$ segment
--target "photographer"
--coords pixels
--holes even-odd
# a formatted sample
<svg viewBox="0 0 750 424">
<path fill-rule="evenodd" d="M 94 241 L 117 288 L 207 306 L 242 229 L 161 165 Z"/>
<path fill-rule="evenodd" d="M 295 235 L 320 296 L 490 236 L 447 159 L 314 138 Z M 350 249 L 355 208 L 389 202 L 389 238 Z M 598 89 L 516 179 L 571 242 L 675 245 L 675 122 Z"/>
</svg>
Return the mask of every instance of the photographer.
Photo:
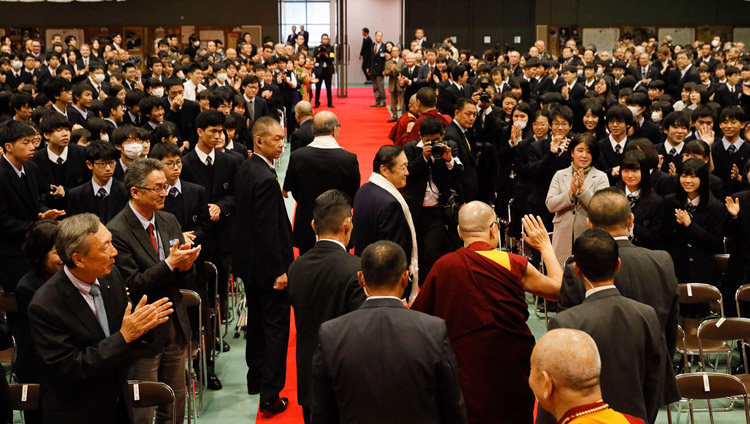
<svg viewBox="0 0 750 424">
<path fill-rule="evenodd" d="M 420 126 L 421 140 L 412 141 L 405 145 L 404 150 L 408 160 L 408 174 L 403 196 L 409 206 L 416 229 L 419 256 L 420 286 L 435 261 L 444 254 L 454 250 L 462 245 L 456 231 L 458 203 L 456 189 L 463 167 L 457 157 L 458 147 L 454 141 L 444 140 L 444 126 L 440 119 L 433 117 L 427 117 Z"/>
<path fill-rule="evenodd" d="M 313 55 L 315 60 L 314 69 L 315 77 L 319 80 L 316 84 L 315 95 L 315 103 L 314 107 L 320 107 L 320 93 L 324 83 L 327 91 L 327 98 L 328 108 L 333 107 L 332 98 L 332 90 L 331 85 L 332 77 L 335 71 L 334 66 L 334 58 L 335 56 L 333 46 L 330 45 L 330 37 L 326 34 L 322 34 L 320 45 L 315 48 Z"/>
</svg>

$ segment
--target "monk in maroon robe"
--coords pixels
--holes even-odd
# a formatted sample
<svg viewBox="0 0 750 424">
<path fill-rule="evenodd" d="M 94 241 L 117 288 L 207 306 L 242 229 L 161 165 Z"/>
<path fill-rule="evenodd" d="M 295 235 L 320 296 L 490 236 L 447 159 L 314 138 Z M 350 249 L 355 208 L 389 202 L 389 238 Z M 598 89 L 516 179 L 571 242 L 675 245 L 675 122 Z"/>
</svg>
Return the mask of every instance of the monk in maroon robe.
<svg viewBox="0 0 750 424">
<path fill-rule="evenodd" d="M 541 218 L 524 217 L 525 241 L 539 250 L 548 268 L 548 276 L 543 275 L 527 262 L 525 257 L 496 250 L 500 236 L 497 226 L 497 218 L 491 207 L 481 202 L 470 202 L 459 211 L 459 233 L 466 246 L 444 256 L 435 263 L 412 306 L 413 309 L 439 317 L 446 321 L 449 338 L 457 359 L 460 384 L 464 395 L 469 423 L 480 424 L 500 423 L 509 424 L 529 424 L 533 419 L 534 396 L 528 385 L 530 359 L 535 340 L 526 323 L 529 316 L 525 295 L 526 290 L 554 301 L 558 298 L 562 273 Z"/>
</svg>

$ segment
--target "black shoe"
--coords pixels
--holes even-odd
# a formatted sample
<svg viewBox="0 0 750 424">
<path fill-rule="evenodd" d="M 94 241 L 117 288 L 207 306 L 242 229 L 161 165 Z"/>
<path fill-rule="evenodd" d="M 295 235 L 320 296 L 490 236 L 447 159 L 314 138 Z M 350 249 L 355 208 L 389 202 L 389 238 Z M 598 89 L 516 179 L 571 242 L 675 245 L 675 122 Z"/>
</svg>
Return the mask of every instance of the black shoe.
<svg viewBox="0 0 750 424">
<path fill-rule="evenodd" d="M 217 338 L 215 346 L 215 350 L 218 352 L 228 352 L 231 348 L 231 346 L 225 341 L 220 346 L 219 339 Z"/>
<path fill-rule="evenodd" d="M 397 122 L 397 119 L 395 118 L 393 118 L 387 121 L 388 123 L 392 123 Z"/>
<path fill-rule="evenodd" d="M 331 108 L 335 108 L 335 106 L 331 104 L 330 104 L 326 107 Z"/>
<path fill-rule="evenodd" d="M 370 107 L 380 107 L 379 103 L 375 103 L 375 104 L 370 105 Z"/>
<path fill-rule="evenodd" d="M 218 378 L 215 374 L 213 374 L 208 376 L 207 381 L 207 385 L 206 385 L 209 390 L 221 390 L 223 386 L 222 385 L 222 384 Z"/>
<path fill-rule="evenodd" d="M 248 394 L 251 395 L 256 395 L 260 393 L 260 384 L 254 385 L 256 384 L 248 384 Z"/>
<path fill-rule="evenodd" d="M 258 410 L 262 413 L 272 415 L 283 412 L 286 410 L 288 403 L 288 398 L 284 397 L 274 400 L 276 401 L 261 402 Z"/>
<path fill-rule="evenodd" d="M 316 103 L 314 106 L 314 108 L 318 108 L 322 106 L 321 105 L 320 103 Z"/>
<path fill-rule="evenodd" d="M 371 80 L 367 80 L 363 83 L 367 85 L 372 84 L 372 81 Z"/>
</svg>

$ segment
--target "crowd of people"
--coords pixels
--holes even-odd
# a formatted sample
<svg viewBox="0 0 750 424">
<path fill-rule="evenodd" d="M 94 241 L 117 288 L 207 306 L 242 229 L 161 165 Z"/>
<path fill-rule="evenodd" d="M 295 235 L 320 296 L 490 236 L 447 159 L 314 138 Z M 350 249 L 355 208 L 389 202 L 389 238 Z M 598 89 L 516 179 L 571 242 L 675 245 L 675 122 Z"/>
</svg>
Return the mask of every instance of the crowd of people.
<svg viewBox="0 0 750 424">
<path fill-rule="evenodd" d="M 270 38 L 257 48 L 246 33 L 236 48 L 193 36 L 184 51 L 173 34 L 158 41 L 143 70 L 130 59 L 119 34 L 79 45 L 75 37 L 55 37 L 45 53 L 38 39 L 14 47 L 8 38 L 0 38 L 0 282 L 5 293 L 15 293 L 19 313 L 8 316 L 19 354 L 11 369 L 17 382 L 42 384 L 40 410 L 25 412 L 27 422 L 152 422 L 184 421 L 186 393 L 185 362 L 195 354 L 187 348 L 200 331 L 179 290 L 196 290 L 202 299 L 207 349 L 228 350 L 213 332 L 212 320 L 227 320 L 227 292 L 231 276 L 243 282 L 247 300 L 246 352 L 248 394 L 260 396 L 260 413 L 271 415 L 285 411 L 290 400 L 280 395 L 285 383 L 292 306 L 297 332 L 297 396 L 306 422 L 531 422 L 536 397 L 539 423 L 599 414 L 611 422 L 654 422 L 660 406 L 679 400 L 673 365 L 679 315 L 694 319 L 707 313 L 695 307 L 679 311 L 677 281 L 719 285 L 728 300 L 749 277 L 750 177 L 750 57 L 741 43 L 699 42 L 685 47 L 651 39 L 636 43 L 626 34 L 612 53 L 569 40 L 556 60 L 540 40 L 526 52 L 487 50 L 481 56 L 456 49 L 450 38 L 430 46 L 422 29 L 404 50 L 378 33 L 361 53 L 378 107 L 386 107 L 385 78 L 390 92 L 391 144 L 378 148 L 370 175 L 362 186 L 358 157 L 339 145 L 341 125 L 332 110 L 315 111 L 324 84 L 330 108 L 335 57 L 328 34 L 311 53 L 303 26 L 276 45 Z M 161 381 L 173 388 L 176 407 L 133 409 L 125 387 L 127 379 Z M 528 325 L 527 292 L 560 303 L 549 332 L 536 345 Z M 210 360 L 205 383 L 212 391 L 223 388 Z M 277 163 L 289 144 L 291 152 L 286 174 L 279 179 Z M 730 252 L 729 268 L 721 274 L 713 255 Z M 529 249 L 517 255 L 511 242 L 501 251 L 501 240 L 522 240 Z M 284 202 L 290 195 L 298 202 L 292 226 Z M 216 265 L 215 279 L 204 261 Z"/>
</svg>

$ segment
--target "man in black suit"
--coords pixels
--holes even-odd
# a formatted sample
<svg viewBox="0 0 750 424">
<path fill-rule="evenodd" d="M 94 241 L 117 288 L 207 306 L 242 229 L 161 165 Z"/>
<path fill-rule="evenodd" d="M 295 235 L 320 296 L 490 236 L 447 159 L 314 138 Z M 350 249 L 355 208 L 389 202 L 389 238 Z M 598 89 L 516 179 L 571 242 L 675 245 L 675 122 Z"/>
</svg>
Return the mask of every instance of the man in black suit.
<svg viewBox="0 0 750 424">
<path fill-rule="evenodd" d="M 691 53 L 685 49 L 677 53 L 675 61 L 676 67 L 677 68 L 667 72 L 667 85 L 672 89 L 670 93 L 674 99 L 680 99 L 680 94 L 684 85 L 689 82 L 700 84 L 700 77 L 698 72 L 690 61 Z"/>
<path fill-rule="evenodd" d="M 312 105 L 308 102 L 303 100 L 298 102 L 294 107 L 295 118 L 299 125 L 299 128 L 293 132 L 290 138 L 291 150 L 292 152 L 311 143 L 315 137 L 312 130 L 313 124 L 313 112 Z"/>
<path fill-rule="evenodd" d="M 256 119 L 265 116 L 271 116 L 271 112 L 269 108 L 267 100 L 259 95 L 260 83 L 258 76 L 252 75 L 248 75 L 242 80 L 240 89 L 243 94 L 242 99 L 244 103 L 244 115 L 242 116 L 246 124 L 238 128 L 239 136 L 239 140 L 249 147 L 252 146 L 252 139 L 250 131 Z"/>
<path fill-rule="evenodd" d="M 353 226 L 351 218 L 351 198 L 341 191 L 333 189 L 325 192 L 315 199 L 314 218 L 313 223 L 318 239 L 313 249 L 298 258 L 289 268 L 289 291 L 290 303 L 294 307 L 297 336 L 297 358 L 298 403 L 302 406 L 305 423 L 310 423 L 312 368 L 312 356 L 318 344 L 318 331 L 323 322 L 333 319 L 359 308 L 365 300 L 365 293 L 358 285 L 357 274 L 361 269 L 360 259 L 347 251 L 346 246 L 349 242 Z"/>
<path fill-rule="evenodd" d="M 142 348 L 149 345 L 140 337 L 150 330 L 168 321 L 168 316 L 172 311 L 166 297 L 146 306 L 145 295 L 136 306 L 129 302 L 120 273 L 113 268 L 117 251 L 113 245 L 110 233 L 94 214 L 83 214 L 64 219 L 57 232 L 56 249 L 65 266 L 37 291 L 28 309 L 31 330 L 36 349 L 44 365 L 41 387 L 40 401 L 44 422 L 95 422 L 132 423 L 132 411 L 128 397 L 127 367 Z"/>
<path fill-rule="evenodd" d="M 453 140 L 443 141 L 445 133 L 443 124 L 438 118 L 428 117 L 420 125 L 421 140 L 409 142 L 403 147 L 409 163 L 409 173 L 404 191 L 404 195 L 415 224 L 419 256 L 420 286 L 424 281 L 432 266 L 442 255 L 458 248 L 461 244 L 457 236 L 452 236 L 455 232 L 457 205 L 456 189 L 463 168 L 453 156 L 458 153 L 458 146 Z M 441 148 L 443 154 L 438 156 L 432 154 Z"/>
<path fill-rule="evenodd" d="M 578 110 L 580 101 L 584 98 L 586 91 L 582 84 L 577 82 L 577 65 L 567 65 L 562 70 L 561 75 L 565 84 L 560 87 L 560 91 L 568 106 L 574 111 Z"/>
<path fill-rule="evenodd" d="M 619 179 L 620 165 L 626 146 L 630 140 L 627 136 L 628 131 L 633 125 L 633 114 L 627 107 L 617 104 L 608 108 L 606 115 L 606 120 L 610 135 L 598 141 L 599 147 L 599 154 L 598 158 L 594 158 L 594 166 L 599 170 L 603 171 L 607 175 L 611 185 L 615 185 Z"/>
<path fill-rule="evenodd" d="M 419 82 L 419 75 L 421 68 L 416 63 L 415 53 L 411 52 L 407 52 L 404 57 L 405 65 L 401 70 L 401 72 L 398 78 L 398 82 L 404 89 L 404 96 L 405 102 L 408 102 L 411 98 L 424 85 Z"/>
<path fill-rule="evenodd" d="M 11 69 L 6 74 L 6 84 L 8 84 L 13 91 L 17 91 L 19 86 L 33 83 L 33 74 L 26 72 L 23 68 L 23 61 L 20 56 L 14 55 L 11 59 Z"/>
<path fill-rule="evenodd" d="M 423 423 L 467 423 L 463 397 L 459 385 L 455 357 L 448 338 L 445 322 L 441 319 L 407 309 L 398 298 L 410 281 L 406 255 L 396 243 L 383 240 L 371 245 L 363 252 L 362 269 L 358 274 L 359 283 L 370 297 L 358 310 L 322 324 L 319 333 L 320 343 L 313 357 L 312 422 L 321 423 L 350 422 L 354 420 L 363 423 L 402 422 Z M 362 367 L 375 360 L 380 367 Z M 374 381 L 378 384 L 361 384 Z M 381 340 L 390 340 L 385 345 Z"/>
<path fill-rule="evenodd" d="M 21 250 L 27 231 L 40 219 L 55 219 L 65 214 L 65 211 L 50 209 L 46 206 L 45 200 L 47 191 L 40 186 L 42 178 L 38 168 L 31 160 L 34 154 L 33 140 L 36 133 L 34 129 L 24 122 L 11 120 L 0 125 L 0 142 L 5 150 L 0 162 L 0 283 L 6 293 L 13 292 L 17 281 L 27 272 L 28 264 Z"/>
<path fill-rule="evenodd" d="M 168 186 L 161 162 L 154 159 L 140 159 L 130 164 L 125 176 L 125 183 L 130 199 L 127 206 L 108 223 L 107 227 L 112 233 L 112 242 L 119 253 L 115 262 L 131 294 L 137 298 L 146 294 L 151 299 L 167 297 L 174 307 L 175 314 L 168 324 L 154 328 L 154 341 L 147 352 L 132 365 L 129 372 L 129 379 L 164 382 L 169 385 L 175 393 L 176 404 L 173 412 L 171 406 L 160 406 L 157 410 L 157 422 L 167 422 L 174 412 L 178 422 L 183 419 L 186 390 L 185 369 L 188 342 L 192 336 L 186 308 L 179 290 L 193 285 L 194 273 L 193 264 L 201 250 L 200 246 L 194 247 L 185 242 L 179 223 L 173 215 L 163 211 Z M 153 408 L 144 408 L 134 411 L 135 423 L 150 423 L 153 419 Z"/>
<path fill-rule="evenodd" d="M 662 125 L 666 134 L 666 140 L 662 143 L 656 145 L 657 154 L 664 156 L 660 170 L 664 172 L 669 172 L 670 168 L 670 164 L 674 164 L 675 171 L 679 172 L 682 168 L 683 156 L 683 150 L 685 146 L 685 140 L 688 134 L 691 123 L 690 115 L 686 111 L 670 112 L 662 121 Z"/>
<path fill-rule="evenodd" d="M 243 279 L 248 297 L 248 308 L 246 361 L 248 366 L 247 385 L 249 394 L 260 394 L 260 413 L 271 414 L 283 412 L 287 407 L 288 399 L 278 397 L 285 384 L 286 362 L 289 331 L 290 309 L 287 291 L 287 270 L 293 259 L 292 232 L 282 193 L 273 164 L 283 153 L 284 143 L 284 131 L 279 122 L 270 117 L 261 117 L 253 127 L 254 155 L 244 162 L 237 173 L 236 204 L 237 203 L 234 238 L 253 241 L 234 250 L 234 274 Z"/>
<path fill-rule="evenodd" d="M 215 149 L 216 145 L 221 141 L 225 117 L 222 113 L 215 110 L 209 110 L 199 113 L 195 124 L 198 134 L 198 142 L 195 148 L 182 158 L 184 166 L 182 173 L 183 180 L 201 185 L 206 191 L 208 198 L 210 220 L 214 223 L 215 236 L 218 244 L 213 260 L 219 271 L 219 285 L 218 290 L 222 304 L 226 304 L 229 275 L 232 262 L 232 253 L 236 239 L 233 229 L 233 225 L 235 206 L 235 178 L 240 163 L 232 158 L 228 152 L 222 152 Z M 226 312 L 226 307 L 221 309 Z"/>
<path fill-rule="evenodd" d="M 290 191 L 297 202 L 297 207 L 294 219 L 294 229 L 293 236 L 294 246 L 299 248 L 300 255 L 312 248 L 315 243 L 315 234 L 310 225 L 312 219 L 315 200 L 320 194 L 330 189 L 338 189 L 354 199 L 360 184 L 360 171 L 356 155 L 341 148 L 337 143 L 340 127 L 337 117 L 331 111 L 322 111 L 317 113 L 312 121 L 312 128 L 315 138 L 309 145 L 293 152 L 290 159 L 283 187 L 285 194 Z"/>
<path fill-rule="evenodd" d="M 721 139 L 714 142 L 711 147 L 714 164 L 714 174 L 724 182 L 724 189 L 727 194 L 735 193 L 742 190 L 742 171 L 746 162 L 750 156 L 750 144 L 741 138 L 741 133 L 746 117 L 743 109 L 738 106 L 731 106 L 722 110 L 718 120 L 720 128 L 725 136 Z"/>
<path fill-rule="evenodd" d="M 716 90 L 715 101 L 720 104 L 722 108 L 726 108 L 726 107 L 740 104 L 740 99 L 742 95 L 742 82 L 740 78 L 740 71 L 737 67 L 731 66 L 726 68 L 726 77 L 727 81 L 726 84 L 719 86 Z"/>
<path fill-rule="evenodd" d="M 700 57 L 695 58 L 694 66 L 698 67 L 699 66 L 704 63 L 708 66 L 711 71 L 721 62 L 713 56 L 713 51 L 710 43 L 704 43 L 700 48 Z"/>
<path fill-rule="evenodd" d="M 634 217 L 630 210 L 629 201 L 621 191 L 612 187 L 598 192 L 590 199 L 588 222 L 590 227 L 602 228 L 612 236 L 617 244 L 621 263 L 619 271 L 614 275 L 614 284 L 623 296 L 650 306 L 655 310 L 661 330 L 665 338 L 668 358 L 672 357 L 676 348 L 679 298 L 676 278 L 671 258 L 667 252 L 660 250 L 652 250 L 635 246 L 628 240 L 629 228 L 632 228 Z M 575 307 L 585 301 L 586 284 L 576 274 L 572 265 L 565 266 L 559 306 L 564 309 Z M 675 383 L 671 361 L 665 364 L 665 381 L 662 405 L 680 400 Z"/>
<path fill-rule="evenodd" d="M 89 180 L 91 173 L 86 167 L 85 160 L 85 148 L 78 145 L 70 145 L 70 125 L 67 119 L 59 114 L 50 114 L 41 121 L 41 131 L 48 142 L 47 148 L 37 151 L 34 155 L 33 161 L 39 169 L 41 178 L 40 182 L 48 193 L 48 206 L 57 209 L 64 209 L 66 205 L 66 193 L 72 189 Z"/>
<path fill-rule="evenodd" d="M 198 138 L 195 125 L 195 120 L 200 112 L 200 107 L 197 102 L 185 99 L 184 96 L 184 87 L 180 78 L 172 77 L 165 82 L 165 88 L 167 91 L 167 97 L 163 100 L 165 113 L 164 119 L 175 124 L 178 128 L 181 140 L 187 140 L 194 146 Z"/>
<path fill-rule="evenodd" d="M 384 74 L 386 58 L 385 56 L 386 52 L 385 43 L 382 41 L 383 35 L 381 31 L 377 31 L 375 34 L 375 39 L 371 50 L 372 52 L 372 57 L 369 70 L 369 75 L 372 82 L 375 102 L 371 107 L 385 107 L 386 103 L 386 98 L 384 82 Z"/>
<path fill-rule="evenodd" d="M 362 69 L 366 79 L 365 84 L 369 84 L 372 83 L 371 78 L 369 73 L 370 65 L 372 60 L 373 52 L 373 42 L 369 35 L 369 29 L 365 27 L 362 29 L 362 33 L 363 39 L 361 48 L 359 58 L 362 62 Z"/>
<path fill-rule="evenodd" d="M 655 67 L 651 65 L 650 57 L 648 53 L 644 52 L 638 56 L 638 62 L 637 66 L 632 67 L 630 71 L 631 75 L 633 75 L 637 82 L 639 82 L 641 87 L 647 87 L 651 81 L 658 79 L 659 71 Z"/>
<path fill-rule="evenodd" d="M 368 182 L 362 185 L 354 199 L 353 218 L 354 224 L 353 241 L 356 255 L 361 255 L 366 247 L 380 240 L 389 240 L 398 244 L 405 252 L 409 252 L 412 277 L 411 285 L 404 294 L 411 302 L 417 294 L 416 282 L 418 282 L 418 255 L 416 237 L 416 231 L 408 205 L 399 190 L 406 186 L 408 172 L 408 159 L 400 146 L 385 145 L 380 147 L 373 161 L 373 171 Z"/>
<path fill-rule="evenodd" d="M 576 276 L 585 282 L 587 296 L 580 305 L 559 313 L 550 320 L 549 328 L 569 328 L 582 330 L 593 338 L 600 352 L 602 366 L 601 385 L 603 398 L 616 410 L 651 422 L 655 421 L 659 408 L 663 405 L 666 363 L 668 359 L 667 350 L 657 315 L 652 307 L 622 296 L 614 283 L 614 277 L 620 266 L 618 243 L 605 230 L 598 228 L 587 229 L 574 243 L 573 251 L 576 261 L 573 266 Z M 538 421 L 546 414 L 539 414 Z"/>
<path fill-rule="evenodd" d="M 92 90 L 93 99 L 102 99 L 107 98 L 110 87 L 109 82 L 105 81 L 106 77 L 104 66 L 97 62 L 92 62 L 89 66 L 89 71 L 88 78 L 83 82 L 88 85 L 89 85 Z"/>
<path fill-rule="evenodd" d="M 452 79 L 448 83 L 447 88 L 440 90 L 438 97 L 438 110 L 443 114 L 453 117 L 459 99 L 471 99 L 472 95 L 474 91 L 471 85 L 467 84 L 468 76 L 468 69 L 463 65 L 457 65 L 452 70 Z"/>
<path fill-rule="evenodd" d="M 477 107 L 471 99 L 462 99 L 458 100 L 455 107 L 455 118 L 445 129 L 445 140 L 450 140 L 454 142 L 458 145 L 458 152 L 457 156 L 460 162 L 463 166 L 463 170 L 461 174 L 458 193 L 460 198 L 460 203 L 467 203 L 474 200 L 478 200 L 479 196 L 478 187 L 479 183 L 478 178 L 478 164 L 476 156 L 477 146 L 471 130 L 477 117 Z"/>
<path fill-rule="evenodd" d="M 333 48 L 330 44 L 330 38 L 326 33 L 321 36 L 321 44 L 315 48 L 313 56 L 315 59 L 314 71 L 315 77 L 319 80 L 315 86 L 315 108 L 320 107 L 320 91 L 325 83 L 327 93 L 328 107 L 333 107 L 331 81 L 335 71 L 334 66 L 334 53 Z"/>
<path fill-rule="evenodd" d="M 308 45 L 309 43 L 309 32 L 305 30 L 305 25 L 300 25 L 300 30 L 297 34 L 303 36 L 305 41 L 305 45 Z"/>
<path fill-rule="evenodd" d="M 109 142 L 94 141 L 85 148 L 86 165 L 93 175 L 92 179 L 70 190 L 67 196 L 67 204 L 66 211 L 68 216 L 83 213 L 92 213 L 98 216 L 101 222 L 106 225 L 115 215 L 119 213 L 126 204 L 128 199 L 127 191 L 123 183 L 114 179 L 113 177 L 120 154 Z"/>
<path fill-rule="evenodd" d="M 71 105 L 67 107 L 67 115 L 71 126 L 78 125 L 85 128 L 87 125 L 87 120 L 91 117 L 95 117 L 88 109 L 90 108 L 93 101 L 93 90 L 88 84 L 82 83 L 78 83 L 73 86 L 72 92 L 73 100 Z"/>
</svg>

